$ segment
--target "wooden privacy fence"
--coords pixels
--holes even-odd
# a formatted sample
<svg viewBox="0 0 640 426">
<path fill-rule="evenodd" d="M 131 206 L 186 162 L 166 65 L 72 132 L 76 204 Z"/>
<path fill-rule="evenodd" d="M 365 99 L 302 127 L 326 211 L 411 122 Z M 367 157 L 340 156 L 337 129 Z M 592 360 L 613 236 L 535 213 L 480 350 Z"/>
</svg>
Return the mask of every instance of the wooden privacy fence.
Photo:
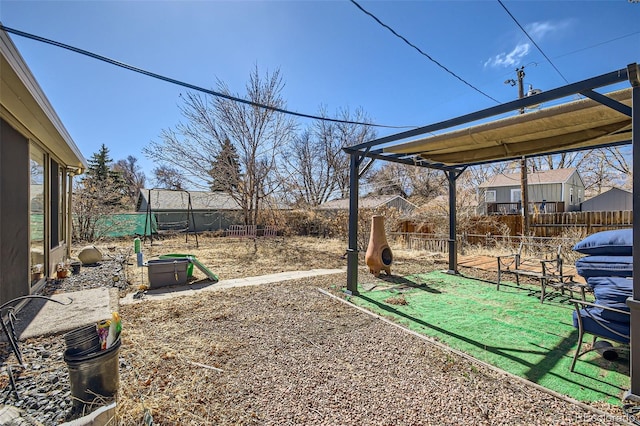
<svg viewBox="0 0 640 426">
<path fill-rule="evenodd" d="M 535 236 L 542 237 L 549 237 L 561 235 L 566 230 L 573 229 L 580 234 L 584 236 L 600 231 L 632 227 L 633 223 L 633 211 L 629 210 L 623 211 L 597 211 L 555 213 L 531 215 L 530 227 Z"/>
<path fill-rule="evenodd" d="M 572 235 L 578 235 L 585 236 L 600 231 L 633 227 L 633 210 L 623 211 L 598 211 L 580 212 L 546 213 L 530 215 L 530 232 L 536 237 L 560 237 L 563 233 L 570 230 Z M 522 215 L 492 215 L 490 216 L 477 216 L 470 218 L 466 231 L 469 235 L 508 235 L 515 236 L 522 235 Z M 416 232 L 407 226 L 403 226 L 404 232 Z"/>
</svg>

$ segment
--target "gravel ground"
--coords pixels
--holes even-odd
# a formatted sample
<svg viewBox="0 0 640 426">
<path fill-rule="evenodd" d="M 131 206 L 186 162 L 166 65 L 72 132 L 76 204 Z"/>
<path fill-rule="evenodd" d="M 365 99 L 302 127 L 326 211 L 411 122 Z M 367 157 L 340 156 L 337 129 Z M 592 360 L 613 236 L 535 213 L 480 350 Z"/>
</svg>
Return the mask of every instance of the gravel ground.
<svg viewBox="0 0 640 426">
<path fill-rule="evenodd" d="M 340 295 L 333 286 L 344 284 L 344 276 L 336 275 L 250 288 L 240 288 L 159 302 L 148 302 L 120 307 L 123 324 L 118 405 L 119 425 L 139 425 L 145 412 L 151 414 L 155 424 L 170 425 L 488 425 L 570 425 L 615 424 L 627 420 L 619 408 L 606 405 L 596 407 L 611 414 L 595 412 L 562 399 L 433 344 L 323 294 L 318 288 Z M 2 348 L 2 395 L 4 403 L 21 407 L 34 424 L 55 425 L 79 415 L 72 411 L 67 370 L 62 357 L 64 346 L 59 335 L 19 343 L 27 368 L 21 369 L 5 344 Z M 80 274 L 62 280 L 48 291 L 70 291 L 90 287 L 121 285 L 125 280 L 122 258 L 115 257 L 98 267 L 83 267 Z M 393 272 L 405 275 L 425 266 L 399 262 Z M 381 283 L 361 270 L 362 281 Z M 7 366 L 12 370 L 17 387 L 10 386 Z"/>
<path fill-rule="evenodd" d="M 69 374 L 63 358 L 65 347 L 62 336 L 51 336 L 47 337 L 30 339 L 18 343 L 25 367 L 21 366 L 7 343 L 0 343 L 0 359 L 3 363 L 0 373 L 1 403 L 18 408 L 22 413 L 25 424 L 54 425 L 81 417 L 84 413 L 73 406 L 69 382 Z M 127 253 L 114 253 L 105 255 L 104 261 L 92 266 L 83 266 L 79 274 L 70 276 L 61 280 L 53 280 L 47 283 L 42 294 L 48 295 L 108 286 L 125 287 L 127 281 L 123 264 L 127 257 Z M 16 328 L 20 329 L 22 318 L 17 314 Z M 90 412 L 90 407 L 83 412 Z"/>
<path fill-rule="evenodd" d="M 160 303 L 131 305 L 122 310 L 124 318 L 139 325 L 127 335 L 124 344 L 131 349 L 125 357 L 130 368 L 122 374 L 124 404 L 118 409 L 126 424 L 135 424 L 145 407 L 160 424 L 203 425 L 207 424 L 306 425 L 532 425 L 537 424 L 570 425 L 614 424 L 616 419 L 597 414 L 448 351 L 321 293 L 317 287 L 327 287 L 327 278 L 313 278 L 254 288 L 245 288 Z"/>
</svg>

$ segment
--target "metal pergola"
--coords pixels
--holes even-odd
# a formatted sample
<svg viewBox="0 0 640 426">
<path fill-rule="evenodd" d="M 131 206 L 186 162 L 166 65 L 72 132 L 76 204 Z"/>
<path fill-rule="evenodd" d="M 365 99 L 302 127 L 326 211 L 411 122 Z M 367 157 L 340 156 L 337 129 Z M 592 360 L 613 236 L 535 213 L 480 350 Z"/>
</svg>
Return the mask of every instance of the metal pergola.
<svg viewBox="0 0 640 426">
<path fill-rule="evenodd" d="M 633 114 L 640 105 L 640 68 L 636 62 L 621 69 L 575 83 L 451 119 L 348 147 L 342 149 L 350 155 L 350 182 L 349 225 L 347 257 L 347 294 L 358 294 L 358 249 L 357 239 L 359 179 L 375 160 L 389 161 L 408 165 L 442 170 L 447 175 L 449 190 L 449 273 L 457 273 L 456 216 L 456 180 L 469 166 L 583 150 L 640 143 L 639 114 Z M 630 371 L 631 387 L 624 398 L 640 402 L 640 280 L 634 280 L 632 297 L 626 301 L 631 311 L 631 348 Z M 633 149 L 633 209 L 634 247 L 640 247 L 640 149 Z M 540 104 L 564 99 L 564 102 L 538 111 L 501 118 L 495 117 Z M 627 81 L 630 87 L 607 93 L 595 91 L 615 85 L 626 85 Z M 640 271 L 640 256 L 634 256 L 633 265 L 635 271 Z M 577 94 L 581 99 L 573 100 Z M 481 123 L 470 126 L 474 122 Z"/>
</svg>

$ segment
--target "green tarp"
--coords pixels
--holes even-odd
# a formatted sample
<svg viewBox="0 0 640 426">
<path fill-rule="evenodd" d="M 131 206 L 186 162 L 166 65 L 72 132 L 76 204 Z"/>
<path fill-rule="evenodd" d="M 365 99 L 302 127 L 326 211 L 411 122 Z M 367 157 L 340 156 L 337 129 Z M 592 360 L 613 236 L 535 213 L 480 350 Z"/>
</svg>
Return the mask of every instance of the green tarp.
<svg viewBox="0 0 640 426">
<path fill-rule="evenodd" d="M 121 237 L 137 235 L 145 235 L 146 228 L 146 235 L 157 232 L 157 223 L 154 215 L 151 215 L 151 226 L 149 226 L 149 222 L 147 214 L 143 213 L 125 213 L 119 214 L 106 215 L 99 218 L 96 223 L 97 234 L 103 237 Z"/>
<path fill-rule="evenodd" d="M 123 237 L 137 235 L 145 235 L 149 235 L 157 233 L 157 222 L 155 216 L 151 214 L 151 226 L 149 226 L 148 216 L 144 213 L 124 213 L 120 214 L 105 215 L 96 220 L 96 237 Z M 44 233 L 43 214 L 31 214 L 31 237 L 32 241 L 42 241 L 44 237 Z M 145 229 L 145 222 L 147 225 Z"/>
</svg>

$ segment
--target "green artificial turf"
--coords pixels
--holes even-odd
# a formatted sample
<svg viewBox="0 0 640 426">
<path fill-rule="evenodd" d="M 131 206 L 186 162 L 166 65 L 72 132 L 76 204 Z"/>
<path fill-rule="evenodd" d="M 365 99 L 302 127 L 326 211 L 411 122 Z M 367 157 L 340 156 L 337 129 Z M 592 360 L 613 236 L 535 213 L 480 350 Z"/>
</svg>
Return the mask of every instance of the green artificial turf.
<svg viewBox="0 0 640 426">
<path fill-rule="evenodd" d="M 503 370 L 580 401 L 603 401 L 619 405 L 622 395 L 629 387 L 629 351 L 620 351 L 616 361 L 605 360 L 594 350 L 578 359 L 574 373 L 568 371 L 577 345 L 577 329 L 572 326 L 573 304 L 568 302 L 569 297 L 554 294 L 541 305 L 539 286 L 507 284 L 496 290 L 495 284 L 440 272 L 432 272 L 408 277 L 389 277 L 384 284 L 368 291 L 359 287 L 360 294 L 349 299 L 353 303 L 371 310 L 424 335 L 433 337 L 447 345 Z M 591 343 L 592 337 L 585 334 L 585 343 Z"/>
</svg>

